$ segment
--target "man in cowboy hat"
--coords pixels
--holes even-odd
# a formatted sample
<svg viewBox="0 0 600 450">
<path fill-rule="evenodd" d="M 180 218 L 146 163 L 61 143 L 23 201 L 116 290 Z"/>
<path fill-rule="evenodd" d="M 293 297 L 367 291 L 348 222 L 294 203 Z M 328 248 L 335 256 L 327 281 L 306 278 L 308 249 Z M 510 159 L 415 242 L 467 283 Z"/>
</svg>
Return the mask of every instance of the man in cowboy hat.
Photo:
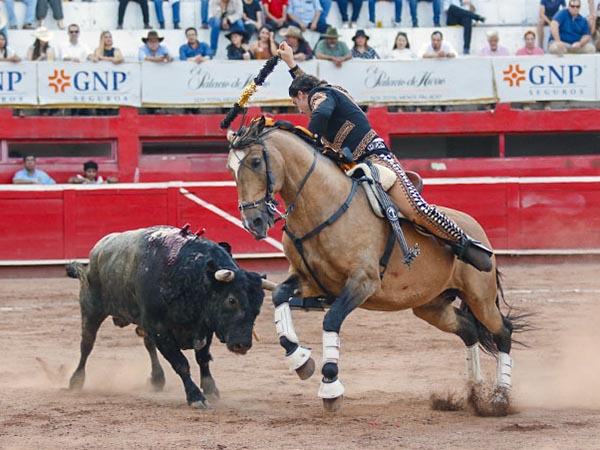
<svg viewBox="0 0 600 450">
<path fill-rule="evenodd" d="M 315 54 L 317 59 L 328 60 L 334 63 L 337 67 L 341 67 L 342 63 L 352 58 L 352 55 L 350 50 L 346 43 L 339 41 L 339 35 L 336 28 L 332 27 L 329 27 L 315 48 Z"/>
<path fill-rule="evenodd" d="M 314 54 L 309 44 L 304 38 L 301 29 L 295 26 L 288 26 L 290 27 L 281 29 L 279 33 L 285 38 L 285 41 L 292 49 L 295 60 L 301 62 L 309 60 L 314 58 Z"/>
<path fill-rule="evenodd" d="M 144 44 L 140 49 L 138 57 L 139 61 L 164 62 L 172 62 L 173 59 L 166 47 L 160 44 L 164 39 L 164 37 L 160 37 L 157 31 L 152 30 L 148 32 L 147 37 L 141 37 Z"/>
</svg>

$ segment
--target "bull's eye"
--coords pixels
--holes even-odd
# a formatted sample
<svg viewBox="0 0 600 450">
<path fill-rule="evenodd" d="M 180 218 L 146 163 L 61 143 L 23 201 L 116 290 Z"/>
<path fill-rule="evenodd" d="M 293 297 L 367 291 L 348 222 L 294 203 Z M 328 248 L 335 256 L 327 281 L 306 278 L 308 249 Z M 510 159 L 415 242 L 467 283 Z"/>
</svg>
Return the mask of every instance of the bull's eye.
<svg viewBox="0 0 600 450">
<path fill-rule="evenodd" d="M 237 304 L 237 300 L 235 298 L 231 297 L 229 297 L 228 299 L 227 297 L 226 304 L 229 306 L 235 306 Z"/>
<path fill-rule="evenodd" d="M 260 158 L 253 158 L 250 162 L 251 167 L 254 169 L 258 169 L 260 166 L 262 159 Z"/>
</svg>

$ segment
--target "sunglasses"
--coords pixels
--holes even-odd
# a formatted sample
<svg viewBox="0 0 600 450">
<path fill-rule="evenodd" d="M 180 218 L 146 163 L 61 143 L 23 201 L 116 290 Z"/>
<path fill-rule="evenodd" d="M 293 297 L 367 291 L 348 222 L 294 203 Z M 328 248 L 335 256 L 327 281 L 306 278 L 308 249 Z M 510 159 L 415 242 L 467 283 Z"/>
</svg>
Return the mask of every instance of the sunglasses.
<svg viewBox="0 0 600 450">
<path fill-rule="evenodd" d="M 79 34 L 79 30 L 69 30 L 69 34 Z"/>
</svg>

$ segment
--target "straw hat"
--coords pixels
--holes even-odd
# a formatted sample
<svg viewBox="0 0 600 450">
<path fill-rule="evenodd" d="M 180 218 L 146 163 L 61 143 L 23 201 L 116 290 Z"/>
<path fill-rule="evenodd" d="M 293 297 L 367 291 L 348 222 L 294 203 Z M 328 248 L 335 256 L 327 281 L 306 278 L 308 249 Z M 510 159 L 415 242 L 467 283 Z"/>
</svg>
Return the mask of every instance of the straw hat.
<svg viewBox="0 0 600 450">
<path fill-rule="evenodd" d="M 144 43 L 147 43 L 148 40 L 152 38 L 154 38 L 158 39 L 159 42 L 162 42 L 164 39 L 164 37 L 160 37 L 157 31 L 156 31 L 153 30 L 148 32 L 147 37 L 144 38 L 144 37 L 141 38 Z"/>
<path fill-rule="evenodd" d="M 297 38 L 300 40 L 304 40 L 304 38 L 301 29 L 295 26 L 292 25 L 286 28 L 282 28 L 279 32 L 280 35 L 284 37 L 292 37 Z"/>
<path fill-rule="evenodd" d="M 6 25 L 8 21 L 7 15 L 5 10 L 3 6 L 1 9 L 0 7 L 0 29 L 3 29 Z"/>
<path fill-rule="evenodd" d="M 46 28 L 42 26 L 36 29 L 32 35 L 32 36 L 41 41 L 46 42 L 50 41 L 53 37 L 53 33 L 51 32 Z"/>
</svg>

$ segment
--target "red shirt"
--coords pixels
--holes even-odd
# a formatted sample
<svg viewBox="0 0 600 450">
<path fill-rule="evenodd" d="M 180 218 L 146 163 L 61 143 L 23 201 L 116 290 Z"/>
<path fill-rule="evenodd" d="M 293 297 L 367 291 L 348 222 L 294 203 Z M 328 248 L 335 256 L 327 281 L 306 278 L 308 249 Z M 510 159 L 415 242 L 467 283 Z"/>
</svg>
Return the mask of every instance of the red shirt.
<svg viewBox="0 0 600 450">
<path fill-rule="evenodd" d="M 277 18 L 282 18 L 283 12 L 283 7 L 289 5 L 288 0 L 262 0 L 262 4 L 268 6 L 269 13 L 273 16 Z"/>
</svg>

